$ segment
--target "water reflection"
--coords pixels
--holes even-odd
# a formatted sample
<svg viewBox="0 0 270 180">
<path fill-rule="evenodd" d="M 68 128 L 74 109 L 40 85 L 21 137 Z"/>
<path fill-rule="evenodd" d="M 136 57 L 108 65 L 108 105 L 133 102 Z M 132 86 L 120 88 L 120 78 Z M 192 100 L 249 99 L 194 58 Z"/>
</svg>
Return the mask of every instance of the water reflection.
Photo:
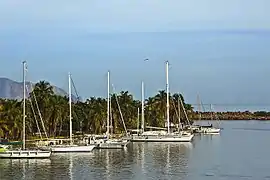
<svg viewBox="0 0 270 180">
<path fill-rule="evenodd" d="M 94 162 L 95 158 L 94 154 L 92 153 L 60 153 L 58 154 L 54 154 L 51 159 L 52 160 L 53 170 L 53 179 L 71 179 L 69 180 L 76 179 L 87 179 L 88 176 L 91 172 L 92 162 Z"/>
<path fill-rule="evenodd" d="M 38 177 L 44 177 L 44 179 L 50 176 L 50 171 L 51 163 L 50 159 L 1 159 L 0 162 L 0 179 L 35 179 Z"/>
<path fill-rule="evenodd" d="M 53 154 L 51 159 L 41 160 L 37 159 L 21 160 L 0 159 L 0 180 L 21 179 L 33 180 L 46 179 L 56 180 L 61 179 L 65 180 L 74 179 L 96 179 L 100 180 L 107 179 L 111 180 L 130 179 L 140 180 L 149 179 L 174 179 L 197 180 L 221 179 L 226 180 L 251 179 L 269 179 L 269 171 L 270 161 L 267 159 L 270 149 L 269 143 L 270 131 L 261 131 L 234 129 L 235 128 L 243 128 L 270 129 L 270 122 L 259 123 L 250 122 L 237 121 L 235 122 L 224 122 L 224 129 L 220 135 L 209 135 L 195 136 L 193 143 L 130 143 L 126 151 L 120 150 L 95 150 L 91 153 Z"/>
<path fill-rule="evenodd" d="M 70 179 L 73 180 L 72 170 L 73 166 L 73 157 L 69 154 L 70 163 L 69 170 Z"/>
<path fill-rule="evenodd" d="M 119 179 L 140 179 L 157 178 L 157 174 L 159 179 L 166 179 L 184 177 L 187 172 L 190 151 L 191 151 L 194 146 L 190 143 L 131 143 L 126 150 L 117 149 L 101 150 L 95 150 L 91 153 L 75 153 L 53 154 L 51 159 L 41 160 L 34 159 L 26 160 L 0 160 L 1 174 L 0 179 L 27 179 L 31 180 L 38 179 L 100 179 L 106 179 L 110 180 Z"/>
<path fill-rule="evenodd" d="M 189 156 L 191 151 L 193 147 L 193 143 L 163 143 L 157 142 L 159 143 L 134 143 L 132 148 L 135 155 L 137 162 L 135 163 L 141 165 L 138 173 L 138 179 L 142 178 L 143 179 L 151 178 L 155 178 L 158 173 L 160 178 L 169 179 L 173 177 L 177 178 L 185 176 L 182 172 L 187 172 Z"/>
</svg>

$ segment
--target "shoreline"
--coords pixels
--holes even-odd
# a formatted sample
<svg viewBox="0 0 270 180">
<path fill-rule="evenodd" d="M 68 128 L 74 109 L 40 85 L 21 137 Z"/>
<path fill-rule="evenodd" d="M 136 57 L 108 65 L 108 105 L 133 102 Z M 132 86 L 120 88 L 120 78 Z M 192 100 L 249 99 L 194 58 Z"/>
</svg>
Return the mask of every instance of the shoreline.
<svg viewBox="0 0 270 180">
<path fill-rule="evenodd" d="M 202 121 L 217 121 L 215 120 L 224 121 L 270 121 L 270 118 L 264 119 L 222 119 L 218 118 L 220 119 L 216 119 L 210 120 L 212 119 L 208 120 L 210 119 L 200 119 L 202 120 L 197 119 L 193 119 L 191 120 L 195 122 Z"/>
<path fill-rule="evenodd" d="M 209 121 L 218 119 L 219 120 L 257 120 L 261 121 L 266 120 L 270 120 L 270 112 L 261 111 L 253 112 L 246 111 L 244 112 L 213 112 L 215 113 L 208 112 L 204 112 L 199 114 L 198 112 L 195 112 L 191 114 L 192 120 L 194 121 L 198 121 L 199 119 L 203 120 L 207 120 Z M 202 116 L 201 117 L 201 118 L 198 117 Z"/>
</svg>

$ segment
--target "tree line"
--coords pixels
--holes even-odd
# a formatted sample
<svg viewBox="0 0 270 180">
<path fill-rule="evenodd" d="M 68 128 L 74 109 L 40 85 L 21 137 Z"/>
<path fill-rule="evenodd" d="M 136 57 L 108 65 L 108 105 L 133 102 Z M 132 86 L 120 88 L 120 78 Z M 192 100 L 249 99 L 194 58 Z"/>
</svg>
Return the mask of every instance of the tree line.
<svg viewBox="0 0 270 180">
<path fill-rule="evenodd" d="M 66 136 L 69 134 L 69 100 L 67 96 L 62 96 L 54 94 L 53 87 L 47 82 L 41 81 L 36 83 L 32 91 L 29 95 L 26 101 L 26 136 L 31 137 L 36 136 L 39 129 L 42 133 L 44 128 L 49 137 Z M 73 132 L 100 134 L 106 132 L 107 112 L 107 98 L 99 97 L 91 97 L 84 101 L 72 101 L 72 120 Z M 141 114 L 141 101 L 134 99 L 133 95 L 126 91 L 122 91 L 119 93 L 115 93 L 111 94 L 111 120 L 113 127 L 112 131 L 115 133 L 122 133 L 124 130 L 120 112 L 121 111 L 123 116 L 124 122 L 127 129 L 136 129 L 138 125 L 138 107 Z M 22 133 L 22 100 L 0 99 L 0 137 L 15 140 L 21 139 Z M 145 125 L 149 126 L 164 127 L 166 119 L 166 92 L 161 90 L 153 97 L 145 98 Z M 170 94 L 170 122 L 178 125 L 179 119 L 179 115 L 183 123 L 187 123 L 185 116 L 184 109 L 189 115 L 193 114 L 193 108 L 190 104 L 186 104 L 183 97 L 179 92 L 174 94 Z M 184 108 L 179 105 L 179 101 L 182 101 Z"/>
</svg>

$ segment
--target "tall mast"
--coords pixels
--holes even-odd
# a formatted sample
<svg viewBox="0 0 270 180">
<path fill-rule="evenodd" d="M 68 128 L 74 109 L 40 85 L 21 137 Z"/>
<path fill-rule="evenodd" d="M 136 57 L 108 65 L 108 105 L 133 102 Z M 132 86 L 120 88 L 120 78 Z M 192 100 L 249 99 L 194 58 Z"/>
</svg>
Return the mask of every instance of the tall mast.
<svg viewBox="0 0 270 180">
<path fill-rule="evenodd" d="M 139 112 L 140 114 L 140 108 L 138 106 L 137 115 L 137 134 L 139 134 L 139 121 L 140 117 Z"/>
<path fill-rule="evenodd" d="M 198 109 L 199 119 L 200 121 L 201 119 L 201 104 L 200 99 L 198 94 L 197 96 Z"/>
<path fill-rule="evenodd" d="M 213 120 L 213 113 L 212 108 L 212 104 L 210 104 L 210 110 L 211 120 Z"/>
<path fill-rule="evenodd" d="M 144 131 L 144 83 L 143 80 L 141 85 L 142 87 L 141 86 L 142 90 L 141 88 L 142 93 L 141 96 L 142 100 L 141 98 L 142 103 L 142 107 L 140 108 L 142 108 L 141 112 L 142 110 L 141 119 L 142 117 L 142 121 L 141 128 L 143 133 Z"/>
<path fill-rule="evenodd" d="M 168 73 L 169 69 L 169 63 L 170 62 L 166 61 L 166 87 L 167 101 L 167 106 L 166 104 L 167 110 L 167 128 L 169 134 L 170 132 L 170 128 L 169 113 L 169 71 Z"/>
<path fill-rule="evenodd" d="M 23 150 L 25 150 L 25 126 L 26 110 L 26 88 L 25 90 L 26 86 L 26 81 L 25 83 L 26 75 L 26 61 L 23 61 Z"/>
<path fill-rule="evenodd" d="M 109 99 L 109 103 L 110 109 L 109 107 L 110 119 L 110 131 L 113 135 L 113 128 L 112 117 L 112 113 L 111 100 L 111 95 Z"/>
<path fill-rule="evenodd" d="M 181 113 L 180 104 L 180 100 L 179 100 L 181 96 L 179 96 L 178 100 L 177 98 L 178 104 L 178 112 L 179 118 L 178 116 L 179 122 L 179 132 L 181 127 L 182 130 L 181 119 Z"/>
<path fill-rule="evenodd" d="M 109 126 L 110 122 L 110 71 L 108 71 L 107 74 L 107 129 L 106 134 L 108 137 L 110 130 L 109 132 L 110 124 Z"/>
<path fill-rule="evenodd" d="M 71 91 L 71 73 L 69 73 L 69 113 L 70 127 L 70 145 L 72 145 L 72 106 Z"/>
</svg>

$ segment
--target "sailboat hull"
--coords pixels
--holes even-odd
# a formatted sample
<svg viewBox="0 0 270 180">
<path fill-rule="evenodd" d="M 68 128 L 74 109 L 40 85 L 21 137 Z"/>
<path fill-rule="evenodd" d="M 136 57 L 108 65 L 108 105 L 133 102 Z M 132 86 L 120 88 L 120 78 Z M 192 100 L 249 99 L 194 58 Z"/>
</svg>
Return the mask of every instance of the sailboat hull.
<svg viewBox="0 0 270 180">
<path fill-rule="evenodd" d="M 76 146 L 68 145 L 66 146 L 60 145 L 58 146 L 53 146 L 50 148 L 53 153 L 58 153 L 73 152 L 90 152 L 96 147 L 95 145 L 81 146 Z"/>
<path fill-rule="evenodd" d="M 126 140 L 107 140 L 106 142 L 100 143 L 97 145 L 98 150 L 99 149 L 123 149 L 127 148 L 127 144 L 130 142 Z"/>
<path fill-rule="evenodd" d="M 13 159 L 18 158 L 26 158 L 24 159 L 33 158 L 50 158 L 51 154 L 51 152 L 49 151 L 45 151 L 29 150 L 23 150 L 19 151 L 8 151 L 0 152 L 0 158 L 11 158 L 9 159 L 15 158 Z"/>
<path fill-rule="evenodd" d="M 191 142 L 194 136 L 192 133 L 191 135 L 183 136 L 135 136 L 130 139 L 131 142 Z"/>
<path fill-rule="evenodd" d="M 209 134 L 220 134 L 220 129 L 218 128 L 204 128 L 203 130 L 202 128 L 202 133 Z"/>
</svg>

